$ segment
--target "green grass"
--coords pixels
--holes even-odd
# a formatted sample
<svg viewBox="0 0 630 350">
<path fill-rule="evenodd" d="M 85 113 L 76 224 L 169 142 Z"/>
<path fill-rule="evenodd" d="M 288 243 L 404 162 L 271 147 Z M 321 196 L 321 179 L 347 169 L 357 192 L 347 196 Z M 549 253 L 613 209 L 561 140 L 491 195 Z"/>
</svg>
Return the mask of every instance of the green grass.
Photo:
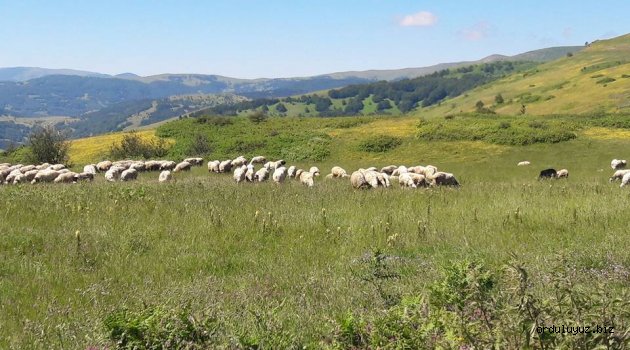
<svg viewBox="0 0 630 350">
<path fill-rule="evenodd" d="M 607 128 L 584 134 L 574 140 L 551 145 L 539 144 L 524 147 L 474 148 L 464 141 L 404 143 L 381 157 L 346 146 L 353 144 L 353 135 L 363 138 L 388 128 L 401 136 L 407 129 L 406 119 L 365 122 L 358 119 L 340 119 L 329 126 L 332 135 L 346 135 L 348 142 L 331 148 L 332 156 L 323 162 L 301 161 L 302 166 L 319 165 L 324 176 L 332 165 L 340 165 L 349 170 L 374 165 L 431 163 L 456 174 L 463 188 L 408 191 L 397 188 L 355 192 L 346 181 L 318 181 L 312 190 L 292 181 L 280 187 L 272 183 L 235 185 L 229 175 L 210 174 L 198 167 L 190 173 L 176 175 L 175 184 L 158 185 L 156 173 L 143 173 L 137 183 L 106 183 L 100 179 L 89 185 L 0 186 L 3 203 L 0 224 L 0 293 L 3 302 L 0 317 L 0 348 L 85 348 L 89 346 L 113 346 L 113 331 L 133 329 L 154 340 L 184 334 L 191 339 L 205 339 L 216 346 L 285 348 L 305 346 L 315 348 L 345 344 L 340 328 L 367 331 L 347 319 L 348 313 L 380 327 L 388 324 L 382 313 L 390 309 L 382 291 L 363 279 L 363 258 L 378 251 L 399 260 L 393 268 L 400 277 L 382 282 L 386 292 L 406 298 L 427 294 L 430 286 L 440 279 L 446 262 L 472 259 L 483 261 L 491 271 L 498 271 L 515 256 L 528 267 L 540 298 L 550 292 L 542 281 L 555 271 L 557 253 L 562 253 L 579 272 L 575 281 L 594 293 L 596 283 L 605 285 L 612 297 L 628 286 L 626 275 L 630 268 L 629 237 L 627 233 L 627 191 L 608 183 L 608 162 L 630 148 L 630 139 Z M 550 166 L 570 169 L 571 175 L 568 181 L 536 182 L 537 171 Z M 516 162 L 526 159 L 534 164 L 529 167 L 515 167 Z M 309 120 L 291 122 L 311 126 Z M 194 333 L 194 328 L 216 333 Z"/>
</svg>

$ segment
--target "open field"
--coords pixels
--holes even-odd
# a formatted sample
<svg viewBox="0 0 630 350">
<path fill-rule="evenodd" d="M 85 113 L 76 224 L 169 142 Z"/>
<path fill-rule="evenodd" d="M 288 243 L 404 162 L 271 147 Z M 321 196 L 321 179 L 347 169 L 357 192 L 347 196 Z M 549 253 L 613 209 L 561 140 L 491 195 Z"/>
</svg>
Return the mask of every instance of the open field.
<svg viewBox="0 0 630 350">
<path fill-rule="evenodd" d="M 389 190 L 354 191 L 347 181 L 318 181 L 311 190 L 294 181 L 279 186 L 272 183 L 235 185 L 230 175 L 208 174 L 204 167 L 177 176 L 173 184 L 157 184 L 157 173 L 142 173 L 137 183 L 106 183 L 102 180 L 80 185 L 1 186 L 0 235 L 0 348 L 86 348 L 90 346 L 131 347 L 133 339 L 143 343 L 186 342 L 212 348 L 340 348 L 388 346 L 414 348 L 418 346 L 455 348 L 469 343 L 484 344 L 481 336 L 471 339 L 459 333 L 447 306 L 440 308 L 434 290 L 450 261 L 481 261 L 494 276 L 503 276 L 505 265 L 516 261 L 526 267 L 530 277 L 531 297 L 548 306 L 539 318 L 545 324 L 614 322 L 620 334 L 630 326 L 627 304 L 600 304 L 622 298 L 630 285 L 630 237 L 627 233 L 627 189 L 608 183 L 610 159 L 630 155 L 630 140 L 621 129 L 587 128 L 576 139 L 560 143 L 525 146 L 496 145 L 478 141 L 414 141 L 415 119 L 399 118 L 388 123 L 378 120 L 347 128 L 331 123 L 325 131 L 332 139 L 331 155 L 322 161 L 303 160 L 292 162 L 301 166 L 319 165 L 324 176 L 332 165 L 340 165 L 349 170 L 374 165 L 430 163 L 455 174 L 462 183 L 461 189 L 401 190 L 396 184 Z M 403 335 L 425 334 L 428 330 L 395 330 L 425 314 L 410 314 L 394 321 L 397 312 L 420 306 L 438 310 L 427 316 L 438 335 L 412 342 Z M 382 153 L 362 153 L 355 148 L 361 139 L 381 133 L 396 135 L 406 140 L 397 149 Z M 569 180 L 535 181 L 538 171 L 550 166 L 570 169 Z M 502 278 L 493 290 L 493 299 L 510 290 Z M 522 322 L 517 316 L 506 320 L 492 319 L 495 327 Z M 531 167 L 516 167 L 516 161 L 531 160 Z M 520 315 L 503 308 L 497 315 Z M 557 303 L 564 314 L 549 312 Z M 582 338 L 563 337 L 564 345 Z M 579 295 L 577 304 L 566 303 Z M 384 271 L 396 277 L 384 278 Z"/>
</svg>

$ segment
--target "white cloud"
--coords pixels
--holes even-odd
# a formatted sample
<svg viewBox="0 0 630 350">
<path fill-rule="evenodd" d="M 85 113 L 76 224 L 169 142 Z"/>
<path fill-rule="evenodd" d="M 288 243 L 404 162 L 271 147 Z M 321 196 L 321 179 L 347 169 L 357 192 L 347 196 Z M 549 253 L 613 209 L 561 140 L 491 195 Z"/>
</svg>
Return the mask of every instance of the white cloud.
<svg viewBox="0 0 630 350">
<path fill-rule="evenodd" d="M 486 22 L 479 22 L 472 26 L 464 29 L 459 32 L 466 40 L 475 41 L 481 40 L 487 37 L 489 33 L 490 29 L 490 25 Z"/>
<path fill-rule="evenodd" d="M 399 25 L 406 27 L 411 26 L 418 26 L 425 27 L 434 25 L 437 21 L 437 16 L 430 12 L 426 11 L 423 11 L 405 16 L 399 21 Z"/>
</svg>

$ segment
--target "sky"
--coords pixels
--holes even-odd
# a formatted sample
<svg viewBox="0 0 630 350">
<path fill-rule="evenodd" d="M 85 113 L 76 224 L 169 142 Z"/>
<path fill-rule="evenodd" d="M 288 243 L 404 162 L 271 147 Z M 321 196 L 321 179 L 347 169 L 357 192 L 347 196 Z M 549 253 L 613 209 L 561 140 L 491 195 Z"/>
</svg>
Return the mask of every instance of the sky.
<svg viewBox="0 0 630 350">
<path fill-rule="evenodd" d="M 522 1 L 468 0 L 265 0 L 73 0 L 0 0 L 0 67 L 29 66 L 51 68 L 70 68 L 113 74 L 130 72 L 144 76 L 163 73 L 187 73 L 216 74 L 240 78 L 271 78 L 305 76 L 352 70 L 391 69 L 428 66 L 440 63 L 480 59 L 491 54 L 511 55 L 551 46 L 582 45 L 586 42 L 630 33 L 630 0 L 577 1 L 573 0 Z"/>
</svg>

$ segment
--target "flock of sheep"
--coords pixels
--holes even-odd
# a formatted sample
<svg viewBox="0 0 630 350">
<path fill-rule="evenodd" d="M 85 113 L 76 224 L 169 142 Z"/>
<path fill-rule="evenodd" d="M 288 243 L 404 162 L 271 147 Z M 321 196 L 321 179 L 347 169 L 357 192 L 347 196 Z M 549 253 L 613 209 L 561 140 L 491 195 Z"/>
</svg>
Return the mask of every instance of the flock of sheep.
<svg viewBox="0 0 630 350">
<path fill-rule="evenodd" d="M 173 173 L 190 170 L 194 166 L 203 166 L 203 158 L 188 158 L 179 163 L 168 160 L 155 160 L 143 161 L 125 160 L 112 162 L 107 160 L 84 166 L 83 171 L 79 173 L 71 171 L 61 164 L 17 165 L 5 163 L 0 164 L 0 184 L 38 183 L 42 182 L 63 183 L 76 183 L 82 181 L 92 181 L 98 173 L 104 173 L 104 179 L 110 182 L 136 180 L 140 171 L 159 171 L 158 182 L 167 182 L 173 180 Z M 403 188 L 415 188 L 433 186 L 460 186 L 453 174 L 440 171 L 434 166 L 401 166 L 391 165 L 378 169 L 374 167 L 356 170 L 350 175 L 342 168 L 338 166 L 332 168 L 326 179 L 338 179 L 349 178 L 351 185 L 355 188 L 367 188 L 390 187 L 392 182 L 398 182 Z M 208 171 L 212 173 L 232 173 L 234 179 L 237 183 L 246 182 L 262 182 L 270 180 L 276 183 L 282 183 L 292 178 L 309 187 L 313 187 L 316 178 L 320 176 L 320 170 L 315 165 L 307 170 L 287 165 L 284 160 L 267 161 L 262 155 L 249 160 L 242 156 L 229 160 L 212 160 L 207 163 Z"/>
<path fill-rule="evenodd" d="M 624 169 L 627 165 L 627 160 L 613 159 L 610 164 L 611 168 L 615 171 L 609 179 L 610 182 L 614 182 L 621 179 L 621 183 L 620 187 L 624 187 L 630 184 L 630 169 Z M 557 179 L 568 178 L 570 172 L 566 169 L 562 169 L 558 171 L 552 168 L 541 170 L 538 179 Z M 528 161 L 522 161 L 517 164 L 517 166 L 527 166 L 532 163 Z"/>
<path fill-rule="evenodd" d="M 0 163 L 0 184 L 40 183 L 44 182 L 61 183 L 76 183 L 82 181 L 92 181 L 98 173 L 104 173 L 104 178 L 111 182 L 136 180 L 140 171 L 159 171 L 158 182 L 170 182 L 173 178 L 173 173 L 190 170 L 194 166 L 203 166 L 203 158 L 188 158 L 178 163 L 168 160 L 159 160 L 137 161 L 131 160 L 113 161 L 105 161 L 84 166 L 83 171 L 79 173 L 71 171 L 62 164 L 49 164 L 31 165 Z M 433 186 L 459 186 L 459 182 L 452 173 L 444 172 L 431 165 L 403 166 L 391 165 L 378 169 L 374 167 L 358 169 L 349 175 L 343 168 L 336 166 L 331 169 L 331 173 L 325 176 L 326 179 L 338 179 L 349 178 L 351 184 L 355 189 L 368 188 L 389 187 L 397 181 L 402 188 L 417 188 Z M 313 187 L 315 178 L 320 177 L 320 170 L 314 166 L 306 170 L 287 165 L 284 160 L 268 161 L 264 156 L 257 156 L 250 159 L 240 156 L 231 160 L 212 160 L 207 163 L 208 171 L 212 173 L 232 173 L 235 183 L 250 182 L 263 182 L 271 179 L 274 183 L 282 183 L 292 178 L 309 187 Z M 630 169 L 625 169 L 627 164 L 626 160 L 613 159 L 610 166 L 616 172 L 609 178 L 610 182 L 621 180 L 621 188 L 630 184 Z M 551 168 L 540 171 L 539 179 L 553 178 L 557 179 L 568 178 L 569 174 L 567 168 L 557 171 Z M 518 166 L 526 166 L 531 164 L 528 160 L 517 163 Z"/>
</svg>

